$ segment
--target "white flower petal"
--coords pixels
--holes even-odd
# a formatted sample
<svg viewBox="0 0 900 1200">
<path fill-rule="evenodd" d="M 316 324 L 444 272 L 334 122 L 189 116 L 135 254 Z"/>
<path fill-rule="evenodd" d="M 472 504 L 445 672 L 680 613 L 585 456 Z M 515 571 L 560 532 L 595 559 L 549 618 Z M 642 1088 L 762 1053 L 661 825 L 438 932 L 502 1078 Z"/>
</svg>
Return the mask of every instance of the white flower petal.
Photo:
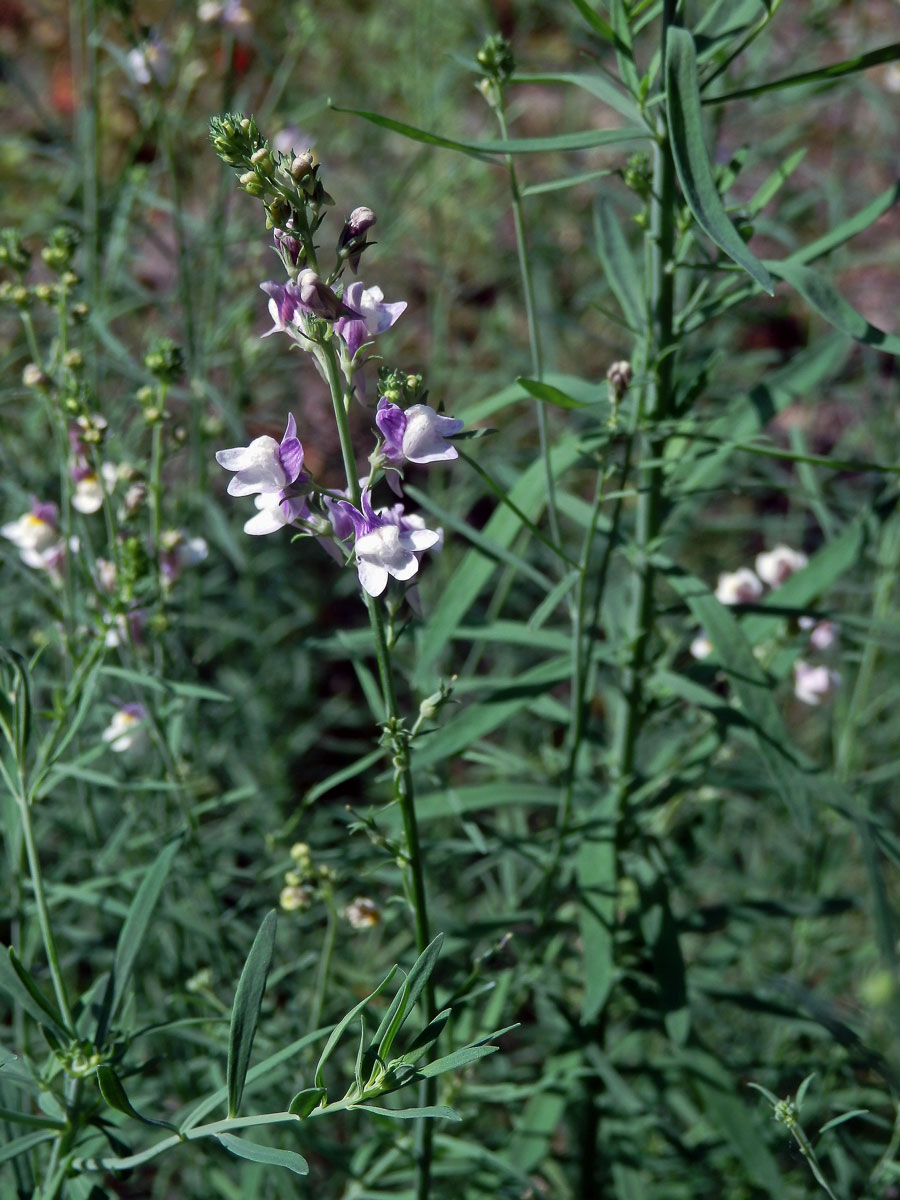
<svg viewBox="0 0 900 1200">
<path fill-rule="evenodd" d="M 372 596 L 378 596 L 385 590 L 388 580 L 388 572 L 384 567 L 372 561 L 358 560 L 358 578 L 363 588 Z"/>
</svg>

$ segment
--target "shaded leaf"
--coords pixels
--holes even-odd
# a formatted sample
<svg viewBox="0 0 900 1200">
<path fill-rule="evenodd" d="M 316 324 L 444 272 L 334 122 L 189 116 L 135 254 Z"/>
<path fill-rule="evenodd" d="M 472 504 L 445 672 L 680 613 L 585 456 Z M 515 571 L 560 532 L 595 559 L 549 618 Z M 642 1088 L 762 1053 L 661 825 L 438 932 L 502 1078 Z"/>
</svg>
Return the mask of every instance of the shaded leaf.
<svg viewBox="0 0 900 1200">
<path fill-rule="evenodd" d="M 230 1133 L 219 1133 L 216 1138 L 230 1153 L 247 1160 L 264 1164 L 284 1167 L 299 1175 L 307 1175 L 310 1170 L 305 1159 L 295 1152 L 262 1145 Z"/>
<path fill-rule="evenodd" d="M 666 62 L 666 89 L 669 132 L 676 170 L 687 202 L 698 224 L 724 253 L 746 271 L 770 296 L 774 290 L 771 278 L 765 267 L 749 250 L 735 229 L 726 212 L 717 188 L 704 140 L 694 43 L 690 33 L 685 29 L 675 27 L 668 30 Z"/>
<path fill-rule="evenodd" d="M 887 333 L 872 325 L 845 300 L 832 284 L 808 267 L 788 259 L 784 260 L 769 260 L 767 264 L 772 273 L 790 284 L 830 325 L 858 341 L 889 354 L 900 355 L 900 336 Z"/>
<path fill-rule="evenodd" d="M 277 918 L 273 909 L 265 917 L 252 945 L 240 977 L 234 998 L 229 1035 L 229 1046 L 226 1072 L 229 1116 L 234 1117 L 239 1109 L 267 978 L 273 956 Z"/>
</svg>

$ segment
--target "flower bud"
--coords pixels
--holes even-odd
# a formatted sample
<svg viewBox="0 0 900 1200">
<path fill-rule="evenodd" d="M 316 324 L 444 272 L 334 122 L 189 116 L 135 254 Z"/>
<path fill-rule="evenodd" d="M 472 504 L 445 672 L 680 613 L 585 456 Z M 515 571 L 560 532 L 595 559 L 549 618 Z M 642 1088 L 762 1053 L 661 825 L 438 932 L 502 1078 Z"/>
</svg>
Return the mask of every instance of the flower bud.
<svg viewBox="0 0 900 1200">
<path fill-rule="evenodd" d="M 80 371 L 84 365 L 83 355 L 79 349 L 72 349 L 65 354 L 63 358 L 63 363 L 66 368 L 72 371 Z"/>
<path fill-rule="evenodd" d="M 30 388 L 44 386 L 47 382 L 47 377 L 41 368 L 33 362 L 26 365 L 23 370 L 22 379 L 23 385 Z"/>
<path fill-rule="evenodd" d="M 292 162 L 290 168 L 290 173 L 295 182 L 299 182 L 308 176 L 313 169 L 314 163 L 312 154 L 307 151 L 297 156 Z"/>
<path fill-rule="evenodd" d="M 626 360 L 620 360 L 612 364 L 608 370 L 606 377 L 615 402 L 619 401 L 627 390 L 632 380 L 633 376 L 631 364 Z"/>
</svg>

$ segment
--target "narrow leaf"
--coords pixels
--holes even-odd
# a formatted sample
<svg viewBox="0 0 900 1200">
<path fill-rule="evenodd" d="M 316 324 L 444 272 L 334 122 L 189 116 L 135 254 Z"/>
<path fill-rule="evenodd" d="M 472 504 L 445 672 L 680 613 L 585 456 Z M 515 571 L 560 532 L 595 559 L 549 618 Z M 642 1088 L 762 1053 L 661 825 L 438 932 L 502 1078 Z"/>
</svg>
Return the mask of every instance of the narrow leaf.
<svg viewBox="0 0 900 1200">
<path fill-rule="evenodd" d="M 277 918 L 273 909 L 265 917 L 251 947 L 237 986 L 232 1009 L 226 1077 L 229 1117 L 235 1117 L 239 1109 L 267 978 L 273 956 Z"/>
<path fill-rule="evenodd" d="M 429 1078 L 451 1070 L 455 1070 L 496 1052 L 499 1047 L 488 1045 L 479 1045 L 462 1048 L 429 1063 L 419 1069 L 418 1074 L 423 1077 Z"/>
<path fill-rule="evenodd" d="M 49 1026 L 53 1033 L 64 1040 L 72 1036 L 66 1029 L 65 1022 L 54 1001 L 50 1000 L 37 985 L 21 961 L 13 948 L 9 947 L 7 956 L 0 955 L 0 986 L 43 1026 Z"/>
<path fill-rule="evenodd" d="M 516 381 L 522 389 L 535 399 L 565 409 L 581 409 L 587 407 L 583 402 L 575 400 L 559 389 L 542 381 L 529 379 L 518 376 Z"/>
<path fill-rule="evenodd" d="M 308 1164 L 304 1158 L 295 1152 L 262 1145 L 230 1133 L 219 1133 L 216 1139 L 233 1155 L 258 1163 L 284 1167 L 299 1175 L 307 1175 L 309 1171 Z"/>
<path fill-rule="evenodd" d="M 602 38 L 612 44 L 616 43 L 615 35 L 610 25 L 599 16 L 586 0 L 571 0 L 571 2 L 590 27 Z"/>
<path fill-rule="evenodd" d="M 317 1087 L 323 1086 L 323 1068 L 338 1042 L 355 1017 L 361 1013 L 375 996 L 379 995 L 393 978 L 398 968 L 394 965 L 376 989 L 351 1009 L 333 1029 L 320 1056 L 315 1073 L 315 1083 Z"/>
<path fill-rule="evenodd" d="M 750 97 L 768 92 L 807 84 L 830 83 L 850 74 L 865 70 L 875 66 L 900 60 L 900 42 L 889 44 L 883 47 L 837 63 L 769 81 L 765 83 L 703 99 L 705 104 L 719 104 L 738 99 Z"/>
<path fill-rule="evenodd" d="M 591 813 L 590 832 L 581 839 L 575 862 L 579 886 L 580 918 L 585 984 L 581 1019 L 586 1023 L 594 1021 L 606 1002 L 614 977 L 613 934 L 618 897 L 614 817 L 614 792 L 609 788 L 596 813 Z"/>
<path fill-rule="evenodd" d="M 870 1110 L 866 1109 L 853 1109 L 830 1120 L 819 1129 L 819 1135 L 849 1120 L 858 1116 L 867 1115 Z"/>
<path fill-rule="evenodd" d="M 44 1129 L 31 1133 L 22 1135 L 9 1141 L 4 1146 L 0 1146 L 0 1163 L 7 1162 L 28 1151 L 45 1141 L 58 1137 L 58 1130 Z"/>
<path fill-rule="evenodd" d="M 134 967 L 135 961 L 176 854 L 180 846 L 180 839 L 176 839 L 164 847 L 142 880 L 133 900 L 121 930 L 117 944 L 113 969 L 114 986 L 110 1016 L 110 1021 L 118 1008 Z"/>
<path fill-rule="evenodd" d="M 376 125 L 418 142 L 481 157 L 510 154 L 573 151 L 630 141 L 647 140 L 651 135 L 646 128 L 630 126 L 609 130 L 588 130 L 548 137 L 486 140 L 479 142 L 466 142 L 445 138 L 407 124 L 368 111 L 344 108 L 331 104 L 333 111 L 361 117 Z"/>
<path fill-rule="evenodd" d="M 444 1119 L 454 1121 L 460 1121 L 461 1117 L 453 1109 L 446 1106 L 432 1106 L 412 1108 L 392 1109 L 365 1104 L 357 1104 L 350 1107 L 355 1111 L 363 1111 L 387 1117 L 406 1120 L 424 1118 Z"/>
<path fill-rule="evenodd" d="M 640 112 L 630 96 L 603 75 L 596 73 L 564 73 L 560 74 L 516 75 L 509 82 L 523 84 L 566 84 L 578 87 L 588 92 L 635 124 L 641 120 Z"/>
<path fill-rule="evenodd" d="M 99 1066 L 96 1073 L 100 1092 L 107 1104 L 112 1108 L 144 1124 L 151 1126 L 163 1127 L 177 1132 L 176 1127 L 166 1121 L 147 1118 L 138 1112 L 131 1103 L 122 1084 L 113 1068 L 106 1064 Z"/>
<path fill-rule="evenodd" d="M 594 226 L 598 255 L 604 270 L 606 281 L 616 298 L 628 325 L 634 331 L 641 331 L 646 323 L 646 318 L 642 284 L 633 257 L 622 231 L 622 222 L 608 201 L 601 198 L 595 207 Z"/>
<path fill-rule="evenodd" d="M 770 296 L 774 290 L 771 278 L 765 267 L 749 250 L 730 221 L 718 191 L 704 141 L 697 75 L 696 53 L 692 36 L 686 29 L 675 27 L 668 30 L 666 62 L 666 90 L 669 131 L 676 170 L 687 202 L 698 224 L 724 253 L 747 272 Z"/>
<path fill-rule="evenodd" d="M 831 283 L 809 268 L 790 260 L 771 260 L 767 263 L 772 273 L 789 283 L 830 325 L 858 341 L 889 354 L 900 355 L 900 336 L 887 333 L 872 325 L 845 300 Z"/>
</svg>

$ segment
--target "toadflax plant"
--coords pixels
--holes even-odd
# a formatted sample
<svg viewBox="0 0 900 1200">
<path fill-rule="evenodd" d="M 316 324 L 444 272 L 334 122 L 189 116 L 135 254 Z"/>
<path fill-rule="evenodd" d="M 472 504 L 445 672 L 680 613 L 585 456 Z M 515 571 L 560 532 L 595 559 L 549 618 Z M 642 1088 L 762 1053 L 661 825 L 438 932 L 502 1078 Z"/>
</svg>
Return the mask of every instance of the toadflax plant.
<svg viewBox="0 0 900 1200">
<path fill-rule="evenodd" d="M 373 346 L 406 312 L 406 301 L 385 301 L 381 288 L 358 279 L 345 283 L 346 270 L 358 273 L 376 215 L 368 207 L 353 208 L 336 238 L 333 265 L 321 268 L 315 237 L 331 204 L 313 154 L 271 150 L 252 117 L 231 113 L 211 120 L 210 138 L 221 159 L 238 172 L 241 188 L 263 202 L 287 282 L 262 281 L 273 326 L 263 336 L 282 333 L 312 358 L 330 393 L 345 475 L 339 485 L 314 479 L 304 468 L 304 451 L 294 414 L 290 413 L 280 442 L 265 434 L 244 446 L 217 451 L 216 462 L 232 474 L 227 491 L 235 497 L 253 496 L 257 511 L 243 526 L 248 535 L 267 535 L 288 527 L 301 542 L 315 540 L 339 562 L 355 566 L 368 615 L 381 688 L 384 745 L 393 768 L 394 796 L 401 810 L 405 842 L 402 859 L 420 956 L 431 942 L 423 859 L 417 825 L 410 754 L 424 718 L 433 719 L 449 694 L 445 689 L 425 700 L 413 725 L 401 711 L 393 663 L 393 617 L 404 598 L 418 611 L 415 581 L 423 554 L 440 546 L 443 532 L 427 528 L 420 515 L 406 511 L 402 487 L 404 466 L 451 461 L 459 456 L 450 439 L 462 431 L 463 421 L 439 413 L 427 404 L 420 377 L 382 368 L 377 373 L 377 404 L 372 415 L 374 444 L 367 455 L 368 471 L 361 477 L 349 419 L 352 405 L 365 404 L 374 384 Z M 417 1150 L 417 1196 L 429 1193 L 432 1146 L 432 1123 L 420 1120 Z M 436 1019 L 433 987 L 426 981 L 422 994 L 427 1022 Z M 386 482 L 400 501 L 376 507 L 375 491 Z M 429 1077 L 421 1087 L 423 1112 L 434 1106 L 434 1085 Z"/>
</svg>

